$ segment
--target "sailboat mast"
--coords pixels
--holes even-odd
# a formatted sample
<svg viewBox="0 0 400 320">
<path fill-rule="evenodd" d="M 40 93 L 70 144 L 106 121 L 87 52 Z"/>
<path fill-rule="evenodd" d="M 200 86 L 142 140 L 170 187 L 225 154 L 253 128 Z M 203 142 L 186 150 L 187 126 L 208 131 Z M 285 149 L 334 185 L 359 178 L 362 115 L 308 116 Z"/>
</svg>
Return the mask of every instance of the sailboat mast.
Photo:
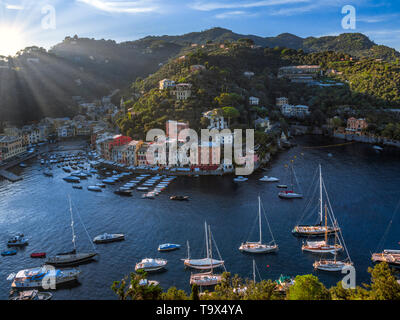
<svg viewBox="0 0 400 320">
<path fill-rule="evenodd" d="M 253 258 L 253 279 L 254 285 L 256 283 L 255 268 L 255 261 Z"/>
<path fill-rule="evenodd" d="M 74 250 L 76 250 L 75 235 L 74 227 L 74 223 L 72 209 L 71 199 L 69 195 L 69 203 L 70 209 L 71 221 L 72 237 L 72 241 L 74 246 Z"/>
<path fill-rule="evenodd" d="M 211 275 L 213 272 L 213 267 L 212 252 L 212 243 L 211 236 L 212 238 L 210 226 L 208 226 L 209 236 L 210 253 L 211 265 Z"/>
<path fill-rule="evenodd" d="M 327 206 L 325 203 L 325 244 L 327 244 L 328 243 L 327 238 L 328 234 L 327 221 Z"/>
<path fill-rule="evenodd" d="M 259 208 L 259 232 L 260 236 L 259 243 L 262 244 L 262 232 L 261 217 L 261 205 L 260 196 L 258 196 Z"/>
<path fill-rule="evenodd" d="M 322 224 L 323 218 L 323 207 L 322 190 L 322 172 L 321 165 L 319 165 L 320 184 L 320 200 L 319 198 L 320 206 L 320 224 Z"/>
<path fill-rule="evenodd" d="M 187 259 L 190 259 L 190 249 L 189 240 L 187 240 L 187 252 L 188 256 Z"/>
<path fill-rule="evenodd" d="M 207 224 L 205 220 L 205 231 L 206 247 L 206 257 L 209 258 L 209 242 L 207 228 Z"/>
</svg>

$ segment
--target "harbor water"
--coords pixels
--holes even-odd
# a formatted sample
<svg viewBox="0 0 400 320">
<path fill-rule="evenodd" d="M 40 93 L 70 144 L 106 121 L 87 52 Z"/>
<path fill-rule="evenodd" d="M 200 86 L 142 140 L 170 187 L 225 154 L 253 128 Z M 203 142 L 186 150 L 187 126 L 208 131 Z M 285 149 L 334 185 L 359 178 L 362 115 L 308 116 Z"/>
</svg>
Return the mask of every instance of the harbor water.
<svg viewBox="0 0 400 320">
<path fill-rule="evenodd" d="M 54 291 L 54 299 L 117 299 L 111 288 L 112 283 L 134 271 L 135 264 L 144 258 L 163 258 L 168 260 L 166 271 L 149 275 L 149 279 L 159 281 L 164 290 L 172 286 L 189 291 L 189 281 L 191 270 L 185 269 L 181 260 L 187 256 L 186 241 L 190 243 L 191 258 L 201 258 L 205 257 L 204 221 L 211 225 L 212 233 L 227 270 L 242 277 L 252 278 L 252 260 L 254 256 L 261 278 L 276 280 L 281 274 L 292 276 L 313 273 L 328 286 L 335 285 L 345 275 L 315 271 L 312 264 L 320 256 L 301 252 L 302 238 L 293 237 L 291 230 L 296 223 L 314 223 L 317 219 L 319 203 L 315 202 L 315 215 L 306 221 L 300 221 L 308 199 L 306 193 L 304 199 L 283 200 L 278 197 L 277 183 L 262 182 L 258 179 L 265 175 L 281 178 L 280 183 L 289 184 L 286 165 L 293 159 L 296 176 L 304 193 L 309 189 L 317 167 L 321 164 L 325 183 L 335 215 L 342 230 L 344 239 L 356 270 L 357 284 L 369 282 L 368 266 L 372 266 L 370 254 L 378 248 L 400 249 L 399 237 L 400 214 L 392 216 L 400 197 L 400 175 L 399 154 L 394 151 L 376 152 L 371 145 L 358 143 L 336 146 L 341 140 L 315 136 L 296 137 L 297 146 L 282 152 L 273 160 L 268 171 L 261 171 L 254 174 L 246 182 L 234 183 L 231 176 L 215 177 L 178 177 L 155 199 L 141 199 L 142 193 L 134 190 L 133 197 L 120 197 L 113 192 L 120 185 L 108 186 L 101 192 L 89 192 L 87 186 L 100 182 L 95 176 L 81 182 L 82 190 L 75 189 L 61 178 L 69 175 L 60 168 L 53 167 L 54 177 L 46 177 L 39 160 L 29 160 L 27 168 L 14 168 L 13 172 L 22 176 L 23 180 L 13 183 L 4 180 L 0 180 L 0 251 L 6 250 L 7 239 L 21 231 L 29 240 L 29 246 L 19 250 L 16 256 L 0 257 L 0 299 L 8 299 L 11 283 L 5 279 L 9 274 L 25 268 L 40 266 L 44 261 L 30 258 L 31 252 L 46 252 L 48 256 L 72 250 L 72 240 L 68 195 L 72 198 L 78 251 L 92 250 L 91 243 L 79 218 L 81 218 L 91 238 L 103 233 L 125 233 L 125 241 L 95 246 L 99 254 L 95 262 L 79 266 L 82 273 L 76 286 Z M 258 241 L 258 230 L 254 225 L 258 210 L 257 196 L 260 196 L 280 251 L 274 254 L 258 255 L 243 254 L 238 249 L 242 241 Z M 181 244 L 181 249 L 171 252 L 157 252 L 158 245 L 167 242 Z M 170 201 L 170 195 L 189 195 L 190 201 Z M 270 235 L 264 223 L 263 228 L 264 241 L 270 241 Z M 391 227 L 383 237 L 393 216 Z M 213 254 L 219 256 L 214 247 Z M 345 257 L 342 252 L 337 258 Z"/>
</svg>

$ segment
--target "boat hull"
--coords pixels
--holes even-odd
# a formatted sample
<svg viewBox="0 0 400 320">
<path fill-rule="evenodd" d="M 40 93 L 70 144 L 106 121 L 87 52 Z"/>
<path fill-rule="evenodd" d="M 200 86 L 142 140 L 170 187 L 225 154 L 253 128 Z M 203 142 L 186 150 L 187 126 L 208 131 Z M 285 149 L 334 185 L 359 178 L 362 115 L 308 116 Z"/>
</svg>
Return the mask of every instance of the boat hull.
<svg viewBox="0 0 400 320">
<path fill-rule="evenodd" d="M 224 265 L 224 261 L 214 260 L 212 264 L 210 263 L 202 263 L 203 261 L 203 259 L 196 260 L 186 259 L 184 261 L 184 265 L 187 267 L 199 270 L 209 270 L 211 269 L 220 267 Z"/>
<path fill-rule="evenodd" d="M 253 244 L 242 244 L 239 248 L 239 249 L 241 252 L 252 253 L 260 254 L 271 253 L 277 252 L 279 249 L 277 245 L 273 245 Z"/>
<path fill-rule="evenodd" d="M 50 258 L 46 261 L 46 264 L 59 267 L 66 266 L 70 266 L 77 265 L 90 261 L 94 260 L 92 259 L 98 254 L 96 253 L 76 253 L 78 254 L 73 254 L 61 255 Z"/>
<path fill-rule="evenodd" d="M 315 269 L 323 271 L 334 272 L 342 271 L 345 267 L 349 267 L 352 266 L 352 263 L 348 263 L 340 261 L 336 261 L 336 262 L 328 260 L 325 260 L 325 262 L 315 262 L 313 265 Z"/>
<path fill-rule="evenodd" d="M 202 273 L 198 274 L 192 274 L 190 278 L 190 285 L 194 285 L 195 284 L 199 286 L 212 286 L 216 285 L 221 282 L 222 278 L 222 275 L 218 274 L 205 273 Z"/>
</svg>

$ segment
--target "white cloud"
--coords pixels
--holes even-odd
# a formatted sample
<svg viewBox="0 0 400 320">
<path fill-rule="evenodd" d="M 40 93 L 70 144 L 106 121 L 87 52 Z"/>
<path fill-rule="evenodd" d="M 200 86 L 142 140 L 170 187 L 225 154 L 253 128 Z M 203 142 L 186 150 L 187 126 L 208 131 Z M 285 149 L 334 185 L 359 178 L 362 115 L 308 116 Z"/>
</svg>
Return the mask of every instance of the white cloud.
<svg viewBox="0 0 400 320">
<path fill-rule="evenodd" d="M 20 5 L 7 4 L 5 5 L 6 9 L 13 10 L 23 10 L 24 8 L 24 6 Z"/>
<path fill-rule="evenodd" d="M 221 9 L 249 8 L 264 7 L 271 6 L 288 4 L 305 3 L 309 3 L 311 0 L 265 0 L 261 1 L 244 2 L 244 1 L 234 3 L 212 2 L 196 2 L 188 6 L 191 8 L 200 11 L 209 11 Z"/>
<path fill-rule="evenodd" d="M 389 14 L 385 15 L 367 16 L 357 16 L 357 20 L 358 22 L 373 23 L 383 22 L 391 20 L 394 18 L 398 18 L 399 15 L 397 14 Z"/>
<path fill-rule="evenodd" d="M 236 16 L 236 17 L 241 16 L 248 16 L 249 14 L 245 11 L 227 11 L 229 12 L 220 13 L 222 14 L 217 14 L 215 17 L 219 19 L 232 18 Z"/>
<path fill-rule="evenodd" d="M 155 11 L 159 8 L 151 3 L 151 1 L 139 0 L 141 1 L 115 1 L 93 0 L 76 0 L 76 1 L 87 4 L 99 10 L 111 13 L 142 13 Z"/>
</svg>

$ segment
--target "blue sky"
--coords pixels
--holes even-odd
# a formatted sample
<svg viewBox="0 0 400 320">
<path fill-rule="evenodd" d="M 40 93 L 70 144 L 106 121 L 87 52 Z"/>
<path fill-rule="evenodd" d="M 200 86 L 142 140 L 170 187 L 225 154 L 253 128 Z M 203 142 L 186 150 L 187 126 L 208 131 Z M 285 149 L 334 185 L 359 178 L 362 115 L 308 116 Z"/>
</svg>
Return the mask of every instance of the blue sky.
<svg viewBox="0 0 400 320">
<path fill-rule="evenodd" d="M 6 29 L 12 27 L 20 38 L 17 45 L 38 45 L 48 48 L 60 41 L 67 35 L 103 39 L 113 39 L 117 41 L 134 40 L 149 35 L 173 35 L 202 30 L 217 26 L 230 29 L 238 33 L 265 36 L 275 36 L 281 33 L 288 32 L 304 37 L 309 36 L 335 35 L 345 32 L 363 32 L 374 41 L 400 50 L 400 1 L 372 0 L 232 0 L 97 0 L 0 0 L 0 42 L 1 40 L 1 28 Z M 356 30 L 344 30 L 341 25 L 341 21 L 344 16 L 341 12 L 344 5 L 353 5 L 356 10 Z M 48 5 L 55 9 L 55 29 L 44 29 L 41 22 L 49 13 Z"/>
</svg>

